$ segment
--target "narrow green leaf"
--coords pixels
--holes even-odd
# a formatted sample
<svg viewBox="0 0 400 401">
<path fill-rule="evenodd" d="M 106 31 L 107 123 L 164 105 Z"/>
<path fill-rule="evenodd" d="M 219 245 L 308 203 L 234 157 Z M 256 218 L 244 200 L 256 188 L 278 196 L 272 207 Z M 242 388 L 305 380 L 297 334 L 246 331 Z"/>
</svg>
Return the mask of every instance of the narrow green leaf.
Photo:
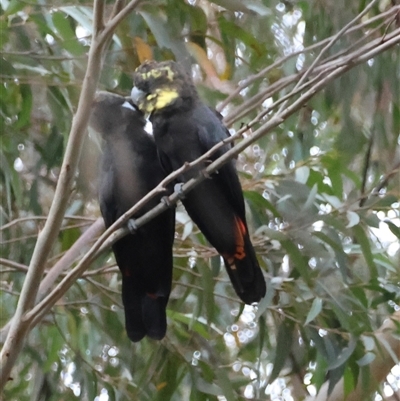
<svg viewBox="0 0 400 401">
<path fill-rule="evenodd" d="M 317 387 L 315 388 L 320 389 L 322 385 L 326 380 L 327 365 L 327 361 L 326 360 L 320 352 L 318 352 L 316 357 L 316 361 L 315 370 L 312 376 L 312 383 Z"/>
<path fill-rule="evenodd" d="M 368 308 L 368 299 L 366 295 L 366 291 L 362 288 L 356 287 L 351 287 L 350 289 L 352 293 L 362 305 L 364 308 Z"/>
<path fill-rule="evenodd" d="M 273 239 L 279 241 L 288 241 L 288 237 L 283 233 L 279 231 L 272 229 L 269 227 L 265 225 L 263 225 L 256 230 L 255 234 L 258 235 L 264 235 L 270 239 Z"/>
<path fill-rule="evenodd" d="M 313 301 L 311 308 L 307 316 L 305 323 L 305 325 L 309 324 L 312 321 L 318 316 L 322 309 L 323 302 L 321 298 L 315 298 Z"/>
<path fill-rule="evenodd" d="M 306 184 L 310 175 L 310 168 L 307 166 L 301 166 L 295 170 L 295 180 L 300 183 L 305 184 Z"/>
<path fill-rule="evenodd" d="M 261 300 L 258 306 L 256 317 L 257 319 L 261 317 L 268 307 L 272 305 L 272 302 L 276 292 L 274 287 L 270 282 L 267 286 L 267 288 L 266 295 Z"/>
<path fill-rule="evenodd" d="M 274 216 L 275 217 L 281 217 L 281 215 L 273 204 L 262 196 L 262 195 L 255 191 L 243 191 L 243 194 L 246 200 L 249 204 L 249 205 L 255 207 L 253 208 L 265 209 L 269 210 Z"/>
<path fill-rule="evenodd" d="M 216 372 L 217 381 L 223 392 L 223 396 L 228 400 L 226 401 L 237 401 L 237 396 L 236 396 L 230 380 L 224 368 L 218 368 L 217 367 Z"/>
<path fill-rule="evenodd" d="M 343 164 L 339 155 L 338 152 L 329 152 L 321 158 L 321 160 L 327 171 L 331 184 L 329 193 L 332 192 L 337 198 L 342 198 L 343 194 L 343 185 L 342 174 L 344 173 Z"/>
<path fill-rule="evenodd" d="M 400 239 L 400 227 L 396 225 L 392 222 L 389 220 L 385 220 L 385 222 L 388 226 L 390 230 L 396 237 Z"/>
<path fill-rule="evenodd" d="M 374 258 L 375 263 L 379 266 L 381 266 L 390 271 L 394 273 L 397 273 L 398 269 L 398 264 L 395 263 L 397 262 L 392 260 L 387 256 L 389 255 L 381 254 L 376 254 L 375 253 Z"/>
<path fill-rule="evenodd" d="M 86 30 L 90 33 L 92 33 L 93 12 L 92 11 L 89 7 L 85 7 L 77 6 L 73 5 L 75 6 L 65 6 L 59 7 L 59 9 L 69 15 Z"/>
<path fill-rule="evenodd" d="M 337 263 L 338 263 L 342 276 L 347 281 L 348 273 L 348 255 L 344 252 L 342 243 L 340 240 L 339 236 L 336 231 L 329 227 L 324 229 L 324 231 L 315 231 L 311 234 L 320 239 L 331 247 L 335 253 Z"/>
<path fill-rule="evenodd" d="M 93 400 L 96 398 L 97 394 L 98 385 L 96 372 L 90 371 L 86 373 L 84 379 L 85 386 L 84 387 L 86 393 L 89 400 Z"/>
<path fill-rule="evenodd" d="M 207 382 L 203 379 L 202 378 L 198 378 L 196 382 L 196 388 L 200 391 L 206 394 L 214 395 L 215 396 L 219 396 L 223 395 L 223 393 L 222 389 L 218 386 L 216 384 Z"/>
<path fill-rule="evenodd" d="M 328 184 L 324 182 L 325 175 L 320 172 L 310 168 L 309 172 L 309 176 L 307 182 L 307 186 L 312 187 L 316 184 L 318 187 L 318 192 L 321 193 L 325 193 L 331 195 L 333 195 L 332 189 Z"/>
<path fill-rule="evenodd" d="M 375 353 L 371 352 L 367 352 L 363 357 L 356 361 L 359 366 L 365 366 L 370 364 L 376 357 Z"/>
<path fill-rule="evenodd" d="M 165 48 L 170 49 L 178 60 L 183 60 L 190 57 L 186 49 L 184 42 L 181 40 L 177 40 L 174 35 L 172 35 L 170 31 L 166 20 L 163 14 L 161 14 L 158 8 L 148 5 L 141 7 L 139 12 L 143 18 L 153 34 L 160 48 Z"/>
<path fill-rule="evenodd" d="M 167 315 L 171 320 L 175 320 L 185 324 L 188 326 L 190 325 L 193 319 L 193 315 L 191 314 L 184 314 L 167 310 Z M 195 320 L 195 321 L 192 325 L 191 329 L 196 332 L 202 337 L 208 340 L 209 336 L 209 335 L 207 331 L 207 326 L 204 320 L 204 323 L 199 321 L 200 320 Z"/>
<path fill-rule="evenodd" d="M 256 40 L 253 35 L 246 31 L 242 28 L 233 22 L 228 20 L 223 17 L 219 17 L 218 21 L 220 28 L 226 34 L 231 35 L 237 39 L 245 44 L 246 46 L 255 51 L 257 55 L 262 55 L 264 49 L 260 45 L 260 41 Z"/>
<path fill-rule="evenodd" d="M 348 223 L 346 227 L 349 228 L 350 228 L 356 225 L 360 222 L 360 218 L 358 214 L 352 211 L 347 211 L 346 214 L 347 220 L 348 218 Z"/>
<path fill-rule="evenodd" d="M 377 278 L 377 271 L 372 252 L 371 248 L 371 244 L 362 226 L 359 224 L 352 228 L 355 236 L 357 240 L 360 245 L 365 259 L 370 270 L 371 278 Z"/>
<path fill-rule="evenodd" d="M 58 35 L 62 40 L 61 45 L 70 53 L 76 56 L 80 56 L 84 54 L 86 50 L 84 46 L 80 43 L 76 35 L 71 26 L 70 21 L 68 15 L 62 12 L 55 12 L 51 14 L 53 23 Z"/>
<path fill-rule="evenodd" d="M 370 227 L 379 228 L 381 221 L 375 213 L 369 213 L 368 215 L 364 216 L 363 215 L 362 221 Z"/>
<path fill-rule="evenodd" d="M 211 266 L 212 277 L 216 277 L 220 274 L 221 270 L 221 259 L 220 255 L 217 255 L 210 258 Z"/>
<path fill-rule="evenodd" d="M 343 375 L 344 387 L 344 391 L 345 395 L 351 394 L 349 393 L 353 390 L 354 390 L 356 383 L 354 379 L 353 373 L 351 369 L 348 367 L 346 367 L 346 368 Z"/>
<path fill-rule="evenodd" d="M 16 128 L 19 129 L 25 127 L 25 126 L 30 124 L 31 116 L 32 105 L 33 101 L 31 89 L 29 85 L 21 85 L 20 87 L 20 91 L 22 99 L 21 108 L 19 113 L 18 114 L 18 121 L 16 124 Z"/>
<path fill-rule="evenodd" d="M 339 320 L 342 327 L 344 329 L 350 332 L 354 329 L 351 316 L 340 301 L 325 287 L 325 288 L 327 292 L 331 297 L 331 306 L 335 314 L 337 319 Z"/>
<path fill-rule="evenodd" d="M 301 209 L 302 212 L 307 210 L 310 209 L 314 202 L 316 197 L 318 188 L 317 185 L 314 185 L 311 189 L 309 195 L 306 200 Z"/>
<path fill-rule="evenodd" d="M 51 367 L 53 363 L 59 361 L 59 353 L 62 348 L 65 341 L 60 334 L 59 329 L 55 326 L 50 326 L 46 332 L 47 344 L 47 351 L 46 358 L 44 362 L 41 367 L 45 373 L 49 372 Z"/>
<path fill-rule="evenodd" d="M 370 366 L 364 366 L 360 368 L 361 372 L 361 387 L 363 391 L 362 390 L 361 398 L 362 400 L 367 399 L 369 394 L 371 383 L 371 371 L 369 367 Z"/>
<path fill-rule="evenodd" d="M 292 322 L 287 319 L 281 323 L 278 329 L 277 336 L 277 342 L 274 361 L 273 364 L 273 368 L 270 376 L 267 382 L 271 383 L 277 378 L 282 369 L 291 350 L 293 338 L 294 326 Z"/>
<path fill-rule="evenodd" d="M 329 364 L 328 368 L 329 370 L 333 370 L 344 364 L 350 357 L 353 353 L 356 347 L 357 343 L 357 339 L 353 336 L 352 336 L 347 347 L 343 348 L 341 352 L 335 361 Z"/>
<path fill-rule="evenodd" d="M 69 249 L 76 241 L 80 236 L 81 232 L 79 228 L 70 228 L 72 229 L 67 229 L 62 232 L 61 235 L 62 240 L 61 245 L 63 251 L 65 251 Z"/>
</svg>

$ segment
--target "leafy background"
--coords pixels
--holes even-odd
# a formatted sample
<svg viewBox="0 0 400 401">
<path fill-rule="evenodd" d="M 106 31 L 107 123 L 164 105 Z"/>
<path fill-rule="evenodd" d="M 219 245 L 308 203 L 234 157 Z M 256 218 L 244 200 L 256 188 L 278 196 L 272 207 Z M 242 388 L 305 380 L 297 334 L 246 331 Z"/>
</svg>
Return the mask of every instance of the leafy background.
<svg viewBox="0 0 400 401">
<path fill-rule="evenodd" d="M 267 295 L 258 306 L 243 306 L 236 297 L 218 257 L 182 208 L 178 206 L 174 266 L 174 284 L 168 308 L 168 334 L 162 342 L 144 340 L 136 345 L 129 342 L 124 330 L 118 269 L 110 252 L 103 253 L 29 334 L 4 391 L 5 400 L 220 400 L 311 400 L 325 382 L 331 390 L 341 379 L 348 394 L 360 380 L 366 386 L 372 380 L 370 367 L 381 351 L 374 335 L 385 319 L 399 310 L 399 260 L 400 66 L 398 45 L 335 79 L 298 111 L 239 155 L 238 162 L 253 239 L 268 285 Z M 143 3 L 118 26 L 107 51 L 98 88 L 127 95 L 132 87 L 132 72 L 146 58 L 178 60 L 191 70 L 203 101 L 220 109 L 232 133 L 249 123 L 261 111 L 290 92 L 292 87 L 283 86 L 268 94 L 268 89 L 295 75 L 319 56 L 320 46 L 301 51 L 336 33 L 367 6 L 362 0 L 328 2 L 316 1 L 283 2 L 254 0 L 243 2 L 233 0 L 205 1 L 162 0 Z M 1 325 L 6 327 L 14 313 L 35 244 L 51 204 L 87 64 L 93 21 L 93 5 L 87 2 L 1 1 L 0 25 L 0 108 L 1 134 L 0 207 L 2 276 L 0 289 Z M 96 198 L 96 183 L 99 140 L 91 131 L 86 138 L 76 177 L 61 230 L 46 264 L 47 273 L 100 214 Z M 395 30 L 400 7 L 383 0 L 375 2 L 362 21 L 392 9 L 391 14 L 340 38 L 322 56 L 327 62 L 347 49 Z M 394 368 L 384 382 L 364 398 L 375 400 L 390 399 L 398 390 L 400 373 L 395 350 L 389 350 Z M 283 61 L 246 84 L 246 80 L 279 60 Z M 244 85 L 239 94 L 232 95 L 238 85 Z M 112 2 L 107 2 L 106 15 L 111 12 Z M 253 129 L 269 118 L 267 114 Z"/>
</svg>

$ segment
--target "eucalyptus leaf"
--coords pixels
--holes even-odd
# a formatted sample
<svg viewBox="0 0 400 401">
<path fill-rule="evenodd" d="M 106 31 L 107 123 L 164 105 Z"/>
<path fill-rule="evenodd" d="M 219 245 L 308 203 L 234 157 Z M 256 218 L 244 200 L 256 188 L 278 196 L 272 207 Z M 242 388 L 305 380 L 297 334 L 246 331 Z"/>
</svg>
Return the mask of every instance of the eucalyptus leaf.
<svg viewBox="0 0 400 401">
<path fill-rule="evenodd" d="M 316 318 L 320 313 L 322 309 L 322 306 L 323 302 L 321 298 L 315 298 L 313 301 L 311 308 L 307 316 L 306 320 L 304 324 L 306 325 L 308 324 Z"/>
</svg>

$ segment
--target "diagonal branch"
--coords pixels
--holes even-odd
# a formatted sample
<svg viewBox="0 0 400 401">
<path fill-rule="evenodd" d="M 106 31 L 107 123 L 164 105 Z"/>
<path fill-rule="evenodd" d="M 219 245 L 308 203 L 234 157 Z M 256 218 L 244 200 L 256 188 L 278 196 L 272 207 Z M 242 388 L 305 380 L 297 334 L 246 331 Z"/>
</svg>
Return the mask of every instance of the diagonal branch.
<svg viewBox="0 0 400 401">
<path fill-rule="evenodd" d="M 58 299 L 65 293 L 75 280 L 104 249 L 128 232 L 126 228 L 115 231 L 135 212 L 151 198 L 164 191 L 165 185 L 198 161 L 186 164 L 173 173 L 104 233 L 83 258 L 57 286 L 51 293 L 32 309 L 47 258 L 62 221 L 69 192 L 71 187 L 82 142 L 83 133 L 86 127 L 89 113 L 88 109 L 95 89 L 101 64 L 101 56 L 104 46 L 112 31 L 108 24 L 99 36 L 94 36 L 89 57 L 89 64 L 82 91 L 77 114 L 74 119 L 54 202 L 50 211 L 49 218 L 38 240 L 17 309 L 11 327 L 1 354 L 1 378 L 0 387 L 4 386 L 13 365 L 22 347 L 24 336 L 51 308 Z M 313 79 L 303 87 L 304 93 L 288 107 L 275 115 L 268 121 L 264 123 L 250 136 L 242 141 L 208 166 L 204 174 L 185 183 L 182 189 L 183 193 L 187 193 L 195 186 L 257 140 L 269 132 L 289 116 L 298 110 L 312 97 L 330 82 L 355 66 L 366 61 L 400 42 L 400 29 L 346 56 L 332 61 L 323 67 L 315 69 L 313 75 L 318 74 L 320 79 Z M 146 223 L 168 207 L 165 203 L 161 203 L 135 221 L 138 227 Z M 182 195 L 174 193 L 169 198 L 169 204 L 174 205 Z M 125 8 L 112 19 L 114 24 L 122 16 Z M 252 123 L 259 123 L 263 116 L 259 116 Z M 127 7 L 138 4 L 138 1 L 132 1 Z M 210 154 L 218 148 L 219 144 L 210 150 Z M 292 93 L 298 93 L 298 89 Z"/>
<path fill-rule="evenodd" d="M 322 58 L 322 57 L 349 29 L 353 25 L 367 13 L 375 4 L 378 0 L 372 0 L 368 6 L 359 14 L 352 20 L 347 24 L 336 34 L 333 37 L 328 43 L 320 52 L 317 57 L 313 60 L 312 64 L 307 69 L 304 74 L 294 87 L 294 91 L 303 84 L 311 74 L 316 66 Z M 286 107 L 287 101 L 284 101 L 280 107 L 278 113 Z"/>
<path fill-rule="evenodd" d="M 29 324 L 23 317 L 34 304 L 41 279 L 49 255 L 62 223 L 76 172 L 91 109 L 91 105 L 99 78 L 102 64 L 102 57 L 108 38 L 112 35 L 117 23 L 136 7 L 139 1 L 133 1 L 127 6 L 102 30 L 104 0 L 94 0 L 94 9 L 93 35 L 89 53 L 88 64 L 84 79 L 76 113 L 73 119 L 70 133 L 53 201 L 50 209 L 48 218 L 38 238 L 31 260 L 28 272 L 26 276 L 15 313 L 11 322 L 10 329 L 0 354 L 0 392 L 7 382 L 13 365 L 22 348 L 25 336 L 29 329 Z"/>
<path fill-rule="evenodd" d="M 303 75 L 305 71 L 283 78 L 277 81 L 264 91 L 260 92 L 248 99 L 241 105 L 231 111 L 224 119 L 227 125 L 229 126 L 240 119 L 259 106 L 269 97 L 278 90 L 281 90 L 296 81 L 298 77 Z M 339 57 L 337 56 L 314 68 L 313 76 L 323 73 L 327 73 L 335 69 L 339 66 L 348 64 L 357 59 L 364 54 L 371 52 L 374 54 L 374 50 L 382 43 L 386 43 L 400 34 L 400 29 L 397 29 L 390 33 L 373 40 L 365 45 L 358 48 L 352 52 Z M 286 96 L 291 96 L 296 93 L 295 88 Z M 307 83 L 302 84 L 306 86 L 310 84 L 306 82 Z M 275 107 L 275 104 L 269 107 Z"/>
<path fill-rule="evenodd" d="M 348 59 L 324 77 L 310 88 L 291 105 L 281 112 L 272 117 L 269 121 L 265 123 L 250 136 L 236 145 L 206 168 L 203 174 L 186 182 L 178 193 L 174 193 L 168 197 L 168 202 L 162 202 L 141 217 L 135 220 L 136 226 L 139 228 L 172 205 L 176 204 L 182 195 L 188 192 L 214 172 L 257 140 L 268 133 L 283 121 L 298 110 L 311 98 L 331 81 L 357 65 L 364 62 L 400 42 L 400 34 L 391 38 L 386 42 L 382 42 L 373 49 L 356 57 Z M 30 321 L 33 325 L 37 324 L 56 302 L 99 254 L 113 243 L 128 233 L 128 228 L 123 228 L 117 231 L 114 230 L 121 226 L 149 200 L 164 190 L 166 184 L 177 177 L 184 171 L 205 158 L 204 154 L 202 157 L 191 163 L 186 164 L 176 171 L 172 173 L 152 191 L 121 217 L 103 234 L 78 264 L 57 286 L 48 296 L 26 315 L 26 320 Z M 224 143 L 219 143 L 206 153 L 210 154 Z"/>
<path fill-rule="evenodd" d="M 269 72 L 280 66 L 290 59 L 314 50 L 329 43 L 335 35 L 311 45 L 305 48 L 292 53 L 278 59 L 272 64 L 246 79 L 225 99 L 221 102 L 217 108 L 218 112 L 222 110 L 235 98 L 240 94 L 240 92 L 248 87 L 253 83 L 259 79 L 266 77 Z M 370 25 L 382 19 L 388 22 L 388 17 L 390 17 L 389 22 L 393 20 L 398 14 L 400 11 L 400 6 L 393 6 L 388 10 L 365 21 L 349 29 L 344 33 L 348 34 L 353 33 L 364 28 L 366 28 Z"/>
</svg>

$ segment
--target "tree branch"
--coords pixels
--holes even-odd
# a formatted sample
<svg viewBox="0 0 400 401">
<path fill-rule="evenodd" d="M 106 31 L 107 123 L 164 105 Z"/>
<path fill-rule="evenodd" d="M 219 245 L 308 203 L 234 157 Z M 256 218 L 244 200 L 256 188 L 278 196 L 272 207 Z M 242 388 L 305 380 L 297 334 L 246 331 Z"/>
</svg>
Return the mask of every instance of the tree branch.
<svg viewBox="0 0 400 401">
<path fill-rule="evenodd" d="M 249 77 L 240 84 L 235 91 L 230 94 L 223 102 L 221 102 L 217 108 L 218 111 L 222 111 L 233 99 L 239 95 L 241 91 L 249 86 L 254 82 L 261 78 L 263 78 L 272 70 L 278 67 L 290 59 L 304 53 L 310 52 L 330 42 L 335 35 L 330 37 L 303 49 L 292 53 L 275 61 L 274 63 L 263 69 L 259 72 Z M 349 29 L 344 33 L 348 34 L 353 33 L 361 29 L 365 28 L 379 20 L 383 19 L 387 20 L 386 16 L 389 17 L 389 23 L 394 18 L 395 18 L 400 11 L 400 6 L 393 6 L 388 10 L 361 23 Z"/>
<path fill-rule="evenodd" d="M 26 276 L 15 313 L 11 322 L 10 329 L 0 354 L 0 392 L 9 379 L 10 372 L 22 348 L 25 336 L 29 329 L 29 324 L 23 317 L 27 311 L 31 309 L 34 304 L 42 275 L 45 268 L 47 259 L 61 226 L 75 175 L 91 110 L 91 105 L 97 85 L 101 69 L 103 52 L 108 39 L 112 34 L 116 26 L 128 13 L 132 11 L 139 1 L 133 1 L 113 19 L 113 23 L 109 24 L 100 32 L 104 0 L 95 0 L 94 7 L 93 37 L 89 52 L 88 64 L 83 83 L 76 114 L 73 119 L 70 133 L 57 185 L 48 218 L 38 238 L 31 260 L 28 272 Z"/>
<path fill-rule="evenodd" d="M 285 77 L 275 82 L 263 91 L 260 91 L 250 98 L 245 100 L 241 105 L 231 110 L 224 120 L 228 126 L 239 120 L 260 105 L 267 99 L 277 92 L 288 86 L 299 79 L 299 74 L 301 76 L 307 73 L 307 69 L 297 74 L 293 74 L 287 77 Z M 394 36 L 399 35 L 399 28 L 388 35 L 385 32 L 381 37 L 369 42 L 365 45 L 357 48 L 353 52 L 348 53 L 349 49 L 353 48 L 353 44 L 348 48 L 340 52 L 341 56 L 331 57 L 323 63 L 315 67 L 312 76 L 318 75 L 318 74 L 334 70 L 338 64 L 349 63 L 351 58 L 356 58 L 372 49 L 381 43 L 386 41 Z"/>
<path fill-rule="evenodd" d="M 302 85 L 302 83 L 306 81 L 313 71 L 315 67 L 319 62 L 324 54 L 332 47 L 334 43 L 338 41 L 340 37 L 342 37 L 350 28 L 353 25 L 367 13 L 378 0 L 372 0 L 368 6 L 359 14 L 352 20 L 347 24 L 336 34 L 332 38 L 322 49 L 312 63 L 307 69 L 304 74 L 297 83 L 294 88 L 295 90 Z M 287 101 L 286 101 L 281 104 L 279 112 L 286 107 Z"/>
<path fill-rule="evenodd" d="M 140 2 L 132 1 L 109 22 L 97 38 L 95 31 L 89 55 L 88 69 L 86 73 L 77 112 L 73 122 L 65 156 L 53 203 L 45 226 L 38 239 L 14 318 L 1 354 L 1 366 L 0 389 L 4 386 L 14 363 L 21 349 L 25 335 L 50 309 L 101 251 L 127 233 L 127 228 L 113 232 L 150 199 L 164 190 L 164 185 L 198 162 L 187 163 L 169 176 L 158 186 L 104 233 L 77 265 L 57 286 L 51 293 L 32 309 L 36 295 L 49 253 L 59 230 L 67 204 L 68 195 L 73 182 L 84 134 L 90 113 L 90 106 L 98 79 L 104 46 L 118 22 Z M 357 65 L 375 56 L 400 42 L 400 29 L 377 40 L 338 60 L 333 60 L 328 64 L 315 69 L 313 74 L 320 74 L 321 79 L 312 84 L 307 83 L 309 89 L 288 107 L 275 115 L 268 121 L 262 124 L 250 137 L 246 138 L 208 166 L 204 174 L 185 183 L 182 189 L 185 194 L 227 162 L 278 125 L 289 116 L 301 108 L 306 102 L 331 81 Z M 169 207 L 165 203 L 161 203 L 135 221 L 138 228 Z M 180 199 L 181 193 L 173 193 L 169 198 L 169 202 L 172 206 Z M 259 123 L 262 117 L 258 116 L 251 124 Z M 292 90 L 293 96 L 298 90 Z M 293 80 L 302 75 L 297 74 Z M 223 143 L 215 146 L 213 151 Z"/>
<path fill-rule="evenodd" d="M 316 83 L 291 105 L 265 123 L 249 137 L 240 142 L 219 158 L 209 165 L 199 177 L 187 181 L 182 187 L 179 193 L 175 192 L 168 197 L 168 202 L 162 202 L 139 218 L 135 220 L 136 227 L 140 227 L 173 205 L 177 203 L 181 196 L 185 194 L 245 149 L 266 134 L 299 109 L 312 97 L 334 79 L 352 68 L 400 42 L 400 34 L 382 43 L 364 54 L 348 58 L 337 66 L 333 71 Z M 115 222 L 96 242 L 85 256 L 77 265 L 57 286 L 48 296 L 26 315 L 26 319 L 34 325 L 49 311 L 52 306 L 68 289 L 94 259 L 101 252 L 129 232 L 127 227 L 114 231 L 120 227 L 135 213 L 157 194 L 164 190 L 166 184 L 173 180 L 185 171 L 207 157 L 218 148 L 224 145 L 224 141 L 214 146 L 209 152 L 191 163 L 187 163 L 164 179 L 158 186 Z"/>
<path fill-rule="evenodd" d="M 18 271 L 26 273 L 28 269 L 28 268 L 26 265 L 19 263 L 13 261 L 8 259 L 2 258 L 0 258 L 0 265 L 10 267 Z"/>
</svg>

